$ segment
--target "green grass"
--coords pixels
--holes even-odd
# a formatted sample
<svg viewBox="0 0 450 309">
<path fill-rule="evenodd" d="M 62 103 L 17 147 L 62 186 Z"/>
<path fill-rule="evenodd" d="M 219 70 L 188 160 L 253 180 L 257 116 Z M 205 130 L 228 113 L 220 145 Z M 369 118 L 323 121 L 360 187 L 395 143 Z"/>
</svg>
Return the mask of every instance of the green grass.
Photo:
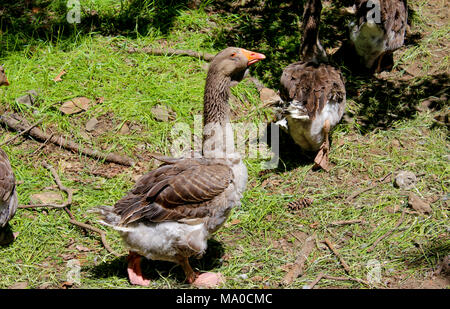
<svg viewBox="0 0 450 309">
<path fill-rule="evenodd" d="M 431 62 L 413 78 L 400 82 L 395 81 L 396 71 L 384 79 L 361 78 L 346 71 L 349 121 L 342 121 L 332 133 L 331 172 L 311 171 L 312 164 L 294 151 L 282 157 L 278 168 L 263 176 L 259 175 L 261 159 L 246 159 L 250 179 L 241 206 L 234 210 L 226 225 L 215 235 L 205 258 L 192 261 L 193 267 L 201 271 L 220 271 L 227 277 L 226 288 L 251 288 L 278 287 L 286 272 L 286 265 L 294 262 L 307 234 L 316 234 L 318 242 L 306 264 L 306 273 L 287 288 L 301 288 L 311 282 L 321 272 L 334 276 L 346 276 L 337 258 L 319 241 L 326 237 L 332 241 L 351 268 L 351 276 L 365 280 L 368 272 L 367 262 L 374 258 L 381 263 L 382 282 L 372 287 L 397 287 L 410 277 L 420 284 L 450 251 L 448 215 L 449 151 L 448 128 L 434 125 L 433 119 L 441 109 L 418 113 L 414 108 L 449 85 L 437 74 L 445 74 L 448 67 L 448 57 L 437 63 L 430 61 L 431 45 L 436 38 L 448 41 L 447 30 L 430 28 L 420 17 L 414 25 L 414 31 L 425 33 L 417 45 L 405 46 L 395 58 L 400 73 L 405 63 Z M 193 128 L 194 115 L 201 114 L 205 74 L 204 61 L 188 57 L 151 55 L 127 52 L 129 47 L 161 46 L 215 53 L 225 45 L 236 45 L 268 53 L 268 59 L 252 67 L 251 71 L 269 86 L 276 88 L 282 68 L 293 60 L 300 37 L 294 30 L 297 26 L 294 12 L 288 13 L 289 21 L 281 12 L 267 28 L 259 28 L 266 20 L 264 16 L 243 15 L 236 11 L 216 12 L 218 3 L 209 0 L 199 9 L 188 9 L 183 5 L 167 11 L 167 20 L 155 20 L 152 7 L 163 2 L 147 1 L 137 28 L 128 20 L 121 21 L 132 8 L 130 4 L 105 1 L 82 1 L 82 6 L 97 10 L 98 20 L 91 20 L 90 28 L 84 23 L 76 29 L 67 28 L 58 35 L 43 35 L 38 32 L 13 34 L 6 30 L 1 33 L 1 59 L 12 85 L 0 88 L 0 111 L 18 111 L 32 123 L 42 118 L 44 130 L 68 136 L 78 143 L 100 150 L 128 155 L 138 160 L 148 152 L 170 153 L 171 130 L 175 123 L 187 123 Z M 0 288 L 6 288 L 18 282 L 27 282 L 29 288 L 60 288 L 67 279 L 67 260 L 76 259 L 81 262 L 81 288 L 130 288 L 126 275 L 126 252 L 117 233 L 97 223 L 97 216 L 86 211 L 97 205 L 113 205 L 133 186 L 135 177 L 156 166 L 157 162 L 142 160 L 136 167 L 130 168 L 107 164 L 48 145 L 40 152 L 32 154 L 41 144 L 31 139 L 20 138 L 2 148 L 8 153 L 17 178 L 20 204 L 28 204 L 32 194 L 57 189 L 49 171 L 41 165 L 44 159 L 57 169 L 63 184 L 76 190 L 71 210 L 78 221 L 87 222 L 104 230 L 112 248 L 124 256 L 117 258 L 103 248 L 99 236 L 70 224 L 64 211 L 56 209 L 19 210 L 11 222 L 12 229 L 20 234 L 14 243 L 0 249 Z M 407 205 L 407 193 L 387 182 L 361 194 L 348 204 L 344 200 L 355 191 L 388 174 L 407 169 L 419 175 L 415 193 L 428 200 L 435 200 L 430 215 L 406 214 L 401 227 L 384 240 L 371 253 L 366 252 L 376 239 L 393 228 L 400 217 L 400 212 L 391 213 L 393 207 L 411 210 Z M 257 125 L 263 124 L 272 118 L 270 109 L 260 109 L 259 93 L 252 83 L 245 81 L 232 89 L 235 100 L 230 103 L 238 121 L 250 121 Z M 188 288 L 180 267 L 169 262 L 144 262 L 144 272 L 153 279 L 151 288 Z M 103 97 L 104 101 L 79 114 L 68 116 L 57 111 L 60 104 L 78 95 L 93 99 Z M 159 104 L 168 106 L 177 113 L 175 121 L 158 122 L 150 109 Z M 34 88 L 40 95 L 35 108 L 16 103 L 15 99 Z M 316 287 L 366 288 L 358 283 L 322 279 Z M 93 135 L 84 131 L 85 123 L 94 116 L 105 124 L 105 129 Z M 291 211 L 286 204 L 304 197 L 313 199 L 312 205 L 298 211 Z M 363 219 L 368 223 L 332 227 L 332 221 Z M 409 1 L 419 15 L 429 12 L 423 1 Z M 1 127 L 0 143 L 17 134 Z M 292 26 L 275 38 L 263 36 L 281 30 L 287 21 Z M 335 46 L 332 39 L 341 38 L 345 30 L 325 39 L 328 47 Z M 125 122 L 132 129 L 128 135 L 118 133 Z M 67 72 L 57 84 L 52 79 L 63 69 Z M 246 22 L 251 22 L 255 33 L 250 28 L 238 29 Z M 247 36 L 240 36 L 242 30 L 248 30 Z M 256 40 L 245 42 L 252 34 Z M 90 249 L 85 252 L 77 245 Z"/>
</svg>

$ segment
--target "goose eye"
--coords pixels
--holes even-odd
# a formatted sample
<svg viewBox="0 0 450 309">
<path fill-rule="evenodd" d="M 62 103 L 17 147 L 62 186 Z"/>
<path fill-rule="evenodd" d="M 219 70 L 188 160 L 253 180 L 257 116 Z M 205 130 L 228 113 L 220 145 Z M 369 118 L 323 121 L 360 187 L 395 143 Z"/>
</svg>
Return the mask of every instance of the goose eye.
<svg viewBox="0 0 450 309">
<path fill-rule="evenodd" d="M 231 56 L 231 57 L 235 57 L 236 55 L 236 53 L 232 53 Z"/>
</svg>

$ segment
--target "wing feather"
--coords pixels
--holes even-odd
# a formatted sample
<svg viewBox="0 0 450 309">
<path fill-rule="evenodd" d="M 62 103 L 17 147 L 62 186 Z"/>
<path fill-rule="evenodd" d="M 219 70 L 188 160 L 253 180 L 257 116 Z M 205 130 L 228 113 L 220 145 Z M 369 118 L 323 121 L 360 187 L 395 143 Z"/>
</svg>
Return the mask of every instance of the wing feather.
<svg viewBox="0 0 450 309">
<path fill-rule="evenodd" d="M 287 66 L 283 72 L 281 79 L 280 96 L 286 103 L 295 100 L 302 102 L 311 120 L 315 119 L 316 115 L 322 111 L 327 101 L 332 98 L 336 98 L 338 102 L 344 100 L 345 96 L 345 87 L 342 75 L 339 71 L 330 65 L 323 63 L 318 65 L 313 63 L 300 61 Z"/>
<path fill-rule="evenodd" d="M 132 190 L 114 206 L 115 212 L 121 216 L 121 224 L 126 224 L 143 219 L 155 222 L 203 217 L 212 211 L 215 206 L 212 201 L 224 192 L 233 180 L 233 172 L 226 164 L 212 163 L 204 160 L 184 159 L 172 164 L 164 165 L 144 175 Z"/>
</svg>

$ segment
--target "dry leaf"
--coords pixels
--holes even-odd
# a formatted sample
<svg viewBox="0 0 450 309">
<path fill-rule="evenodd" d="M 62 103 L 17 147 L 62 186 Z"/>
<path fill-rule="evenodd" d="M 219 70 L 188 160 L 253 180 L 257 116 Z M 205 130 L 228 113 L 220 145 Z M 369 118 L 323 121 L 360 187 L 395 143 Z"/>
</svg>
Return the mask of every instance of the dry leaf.
<svg viewBox="0 0 450 309">
<path fill-rule="evenodd" d="M 30 199 L 32 203 L 41 204 L 51 204 L 58 203 L 63 201 L 63 197 L 62 196 L 59 192 L 55 192 L 49 191 L 48 192 L 44 192 L 31 195 Z"/>
<path fill-rule="evenodd" d="M 420 213 L 431 213 L 432 211 L 432 209 L 429 204 L 424 201 L 418 197 L 418 196 L 411 192 L 410 191 L 408 199 L 408 203 L 412 208 Z"/>
<path fill-rule="evenodd" d="M 91 249 L 81 245 L 78 245 L 75 247 L 78 251 L 83 252 L 87 252 L 91 251 Z"/>
<path fill-rule="evenodd" d="M 226 224 L 226 227 L 228 227 L 239 224 L 241 221 L 242 220 L 237 219 L 233 219 L 232 221 Z"/>
<path fill-rule="evenodd" d="M 152 115 L 153 114 L 155 118 L 155 119 L 159 121 L 166 122 L 169 120 L 174 120 L 176 116 L 176 113 L 169 107 L 162 105 L 157 105 L 151 108 Z"/>
<path fill-rule="evenodd" d="M 8 289 L 26 289 L 28 287 L 28 283 L 26 282 L 20 282 L 16 283 L 8 287 Z"/>
<path fill-rule="evenodd" d="M 61 77 L 65 74 L 67 73 L 65 72 L 67 71 L 63 70 L 52 80 L 56 82 L 62 81 L 62 78 Z"/>
<path fill-rule="evenodd" d="M 129 127 L 125 122 L 120 129 L 119 132 L 119 133 L 123 135 L 127 135 L 131 132 L 130 131 Z"/>
<path fill-rule="evenodd" d="M 68 115 L 78 113 L 82 111 L 86 111 L 90 106 L 90 104 L 91 100 L 85 97 L 78 97 L 71 100 L 64 102 L 60 108 L 58 109 L 63 113 Z"/>
<path fill-rule="evenodd" d="M 94 131 L 94 130 L 96 126 L 99 122 L 95 117 L 91 119 L 87 122 L 85 126 L 85 130 L 88 132 Z"/>
<path fill-rule="evenodd" d="M 71 287 L 75 284 L 74 283 L 69 281 L 66 281 L 61 284 L 61 288 L 66 289 Z"/>
</svg>

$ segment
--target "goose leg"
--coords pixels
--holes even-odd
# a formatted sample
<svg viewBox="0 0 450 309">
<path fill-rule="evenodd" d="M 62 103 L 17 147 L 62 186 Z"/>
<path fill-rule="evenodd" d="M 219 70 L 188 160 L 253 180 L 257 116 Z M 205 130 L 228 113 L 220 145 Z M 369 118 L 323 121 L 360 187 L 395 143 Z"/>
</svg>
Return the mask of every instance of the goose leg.
<svg viewBox="0 0 450 309">
<path fill-rule="evenodd" d="M 321 146 L 317 155 L 314 160 L 315 164 L 314 168 L 321 168 L 328 172 L 329 170 L 328 162 L 329 146 L 329 138 L 330 124 L 328 119 L 326 119 L 324 125 L 323 129 L 324 135 L 324 141 Z"/>
<path fill-rule="evenodd" d="M 381 67 L 382 61 L 384 54 L 381 54 L 378 58 L 377 62 L 377 66 L 375 70 L 375 73 L 380 73 L 381 71 Z"/>
<path fill-rule="evenodd" d="M 141 265 L 141 260 L 142 256 L 134 252 L 130 251 L 128 256 L 127 258 L 128 262 L 128 266 L 127 270 L 129 279 L 131 284 L 135 285 L 148 286 L 150 282 L 150 280 L 144 278 L 142 274 Z"/>
<path fill-rule="evenodd" d="M 213 288 L 218 286 L 224 282 L 223 274 L 217 273 L 213 273 L 209 272 L 200 274 L 194 272 L 190 265 L 187 257 L 178 256 L 179 263 L 185 272 L 187 282 L 197 287 L 209 288 Z"/>
</svg>

